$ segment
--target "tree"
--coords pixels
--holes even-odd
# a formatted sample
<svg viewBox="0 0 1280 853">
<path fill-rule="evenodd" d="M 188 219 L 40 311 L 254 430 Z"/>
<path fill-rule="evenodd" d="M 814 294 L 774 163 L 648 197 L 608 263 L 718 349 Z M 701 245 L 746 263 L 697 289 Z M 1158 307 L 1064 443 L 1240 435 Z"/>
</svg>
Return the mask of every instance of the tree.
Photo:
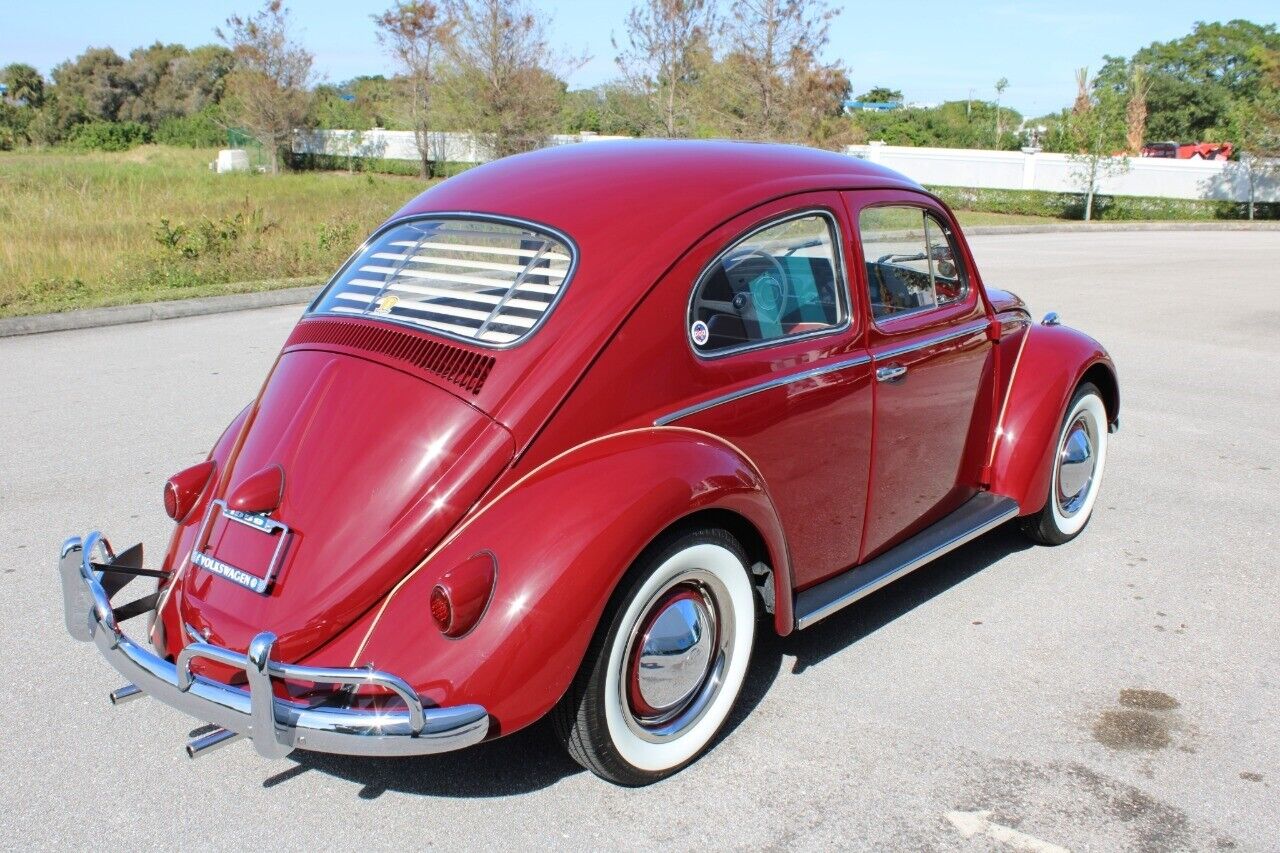
<svg viewBox="0 0 1280 853">
<path fill-rule="evenodd" d="M 432 97 L 441 52 L 453 35 L 454 23 L 446 11 L 431 0 L 412 0 L 399 3 L 380 15 L 371 16 L 378 28 L 377 37 L 384 48 L 399 64 L 409 88 L 409 111 L 416 147 L 420 160 L 420 174 L 423 179 L 432 177 L 434 160 L 430 136 Z"/>
<path fill-rule="evenodd" d="M 817 58 L 829 41 L 829 25 L 839 10 L 828 7 L 823 0 L 732 0 L 726 30 L 728 54 L 725 58 L 728 82 L 736 89 L 736 107 L 732 109 L 739 136 L 787 141 L 811 141 L 821 133 L 824 121 L 840 115 L 850 90 L 847 76 L 840 62 L 824 63 Z"/>
<path fill-rule="evenodd" d="M 37 69 L 30 65 L 22 63 L 13 63 L 0 70 L 0 82 L 7 86 L 7 97 L 11 100 L 25 106 L 37 109 L 43 105 L 45 93 L 45 81 Z"/>
<path fill-rule="evenodd" d="M 1128 98 L 1126 105 L 1126 150 L 1133 154 L 1139 153 L 1144 145 L 1148 112 L 1147 103 L 1150 81 L 1144 66 L 1135 63 L 1130 72 Z"/>
<path fill-rule="evenodd" d="M 216 33 L 230 46 L 237 64 L 229 76 L 227 88 L 229 117 L 241 125 L 271 153 L 271 173 L 279 172 L 280 152 L 290 141 L 293 130 L 305 121 L 308 104 L 308 90 L 313 80 L 313 55 L 290 37 L 287 12 L 281 0 L 268 0 L 261 10 L 249 17 L 234 15 L 226 20 L 226 32 L 220 29 Z"/>
<path fill-rule="evenodd" d="M 1075 70 L 1075 78 L 1077 86 L 1077 93 L 1072 109 L 1072 115 L 1081 115 L 1087 113 L 1092 106 L 1089 84 L 1088 67 L 1083 67 Z"/>
<path fill-rule="evenodd" d="M 1227 113 L 1235 99 L 1247 98 L 1257 90 L 1265 74 L 1262 57 L 1268 52 L 1280 50 L 1280 34 L 1274 24 L 1263 25 L 1241 20 L 1233 20 L 1226 23 L 1197 23 L 1188 35 L 1166 42 L 1156 42 L 1139 50 L 1130 58 L 1107 56 L 1094 86 L 1122 92 L 1126 90 L 1131 68 L 1135 65 L 1143 65 L 1149 78 L 1147 136 L 1152 139 L 1168 139 L 1183 142 L 1208 140 L 1213 131 L 1225 126 Z"/>
<path fill-rule="evenodd" d="M 864 138 L 878 139 L 894 145 L 931 146 L 951 148 L 973 148 L 990 149 L 993 145 L 992 129 L 996 107 L 993 101 L 948 101 L 936 107 L 877 111 L 855 111 L 847 117 Z M 1009 108 L 1001 108 L 1003 123 L 1012 126 L 1020 124 L 1023 119 L 1018 112 Z M 1001 141 L 1001 148 L 1020 147 L 1018 135 L 1006 132 Z"/>
<path fill-rule="evenodd" d="M 541 146 L 554 125 L 565 87 L 550 69 L 555 66 L 565 74 L 577 67 L 582 60 L 555 56 L 549 48 L 546 32 L 547 20 L 532 9 L 527 0 L 452 0 L 449 10 L 456 23 L 455 34 L 444 50 L 450 66 L 440 80 L 448 114 L 464 128 L 476 133 L 478 142 L 491 157 L 500 157 Z"/>
<path fill-rule="evenodd" d="M 653 116 L 651 104 L 645 94 L 624 83 L 603 84 L 593 89 L 568 91 L 564 96 L 558 126 L 568 133 L 592 132 L 607 135 L 642 136 L 651 129 Z"/>
<path fill-rule="evenodd" d="M 996 96 L 995 104 L 996 108 L 995 125 L 995 130 L 996 148 L 1000 148 L 1000 143 L 1003 133 L 1003 128 L 1001 122 L 1001 112 L 1000 103 L 1003 93 L 1007 88 L 1009 84 L 1007 78 L 1001 77 L 994 85 Z"/>
<path fill-rule="evenodd" d="M 855 100 L 867 103 L 900 103 L 904 100 L 902 91 L 881 86 L 877 86 L 858 96 Z"/>
<path fill-rule="evenodd" d="M 89 120 L 116 121 L 119 117 L 119 111 L 131 94 L 131 87 L 125 69 L 125 60 L 111 48 L 90 48 L 79 56 L 55 66 L 52 72 L 56 92 L 59 123 L 64 130 L 76 123 Z"/>
<path fill-rule="evenodd" d="M 1087 109 L 1070 116 L 1069 134 L 1076 148 L 1069 158 L 1072 164 L 1070 176 L 1085 196 L 1084 221 L 1091 221 L 1093 214 L 1095 198 L 1103 178 L 1125 174 L 1130 166 L 1126 157 L 1113 155 L 1122 138 L 1123 126 L 1121 102 L 1113 96 L 1093 96 Z"/>
<path fill-rule="evenodd" d="M 1252 97 L 1235 99 L 1228 110 L 1226 123 L 1220 130 L 1235 146 L 1237 159 L 1228 166 L 1230 172 L 1243 176 L 1248 192 L 1248 220 L 1255 219 L 1256 196 L 1259 183 L 1264 179 L 1280 177 L 1280 87 L 1265 85 Z"/>
<path fill-rule="evenodd" d="M 687 108 L 689 91 L 701 59 L 707 55 L 706 42 L 715 25 L 715 0 L 640 0 L 630 11 L 626 20 L 627 48 L 615 58 L 625 77 L 650 100 L 659 116 L 662 129 L 667 137 L 687 136 Z"/>
</svg>

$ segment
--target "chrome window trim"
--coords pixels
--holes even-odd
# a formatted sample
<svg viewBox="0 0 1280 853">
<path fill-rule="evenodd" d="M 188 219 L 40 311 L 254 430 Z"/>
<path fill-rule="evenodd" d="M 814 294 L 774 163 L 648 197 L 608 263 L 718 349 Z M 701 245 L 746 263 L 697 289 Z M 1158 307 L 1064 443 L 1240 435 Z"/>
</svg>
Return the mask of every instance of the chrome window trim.
<svg viewBox="0 0 1280 853">
<path fill-rule="evenodd" d="M 951 247 L 953 256 L 960 258 L 959 243 L 953 238 L 954 230 L 939 217 L 939 211 L 925 204 L 907 200 L 894 200 L 882 202 L 876 202 L 865 205 L 858 210 L 857 237 L 859 248 L 863 261 L 863 277 L 867 261 L 864 242 L 862 237 L 861 218 L 863 212 L 870 209 L 890 207 L 914 208 L 933 218 L 938 224 Z M 961 298 L 951 302 L 920 307 L 887 315 L 881 318 L 876 318 L 868 289 L 867 293 L 871 322 L 878 331 L 884 331 L 880 321 L 884 320 L 889 321 L 939 310 L 967 302 L 971 294 L 977 293 L 972 284 L 967 266 L 960 263 L 957 268 L 963 273 L 964 290 Z M 929 258 L 930 277 L 933 278 L 933 261 Z M 926 233 L 924 237 L 926 248 L 928 239 Z"/>
<path fill-rule="evenodd" d="M 411 214 L 393 219 L 385 223 L 366 238 L 338 269 L 307 307 L 302 317 L 323 316 L 354 319 L 369 319 L 429 333 L 433 335 L 490 350 L 504 350 L 513 348 L 531 339 L 552 313 L 571 283 L 578 265 L 579 249 L 576 242 L 562 231 L 546 224 L 510 216 L 472 211 L 430 211 Z M 350 267 L 377 239 L 394 228 L 416 221 L 435 219 L 458 219 L 516 226 L 546 234 L 562 242 L 570 256 L 569 264 L 558 291 L 537 320 L 516 340 L 505 342 L 485 341 L 418 324 L 389 315 L 348 315 L 317 311 L 316 307 L 334 285 Z"/>
<path fill-rule="evenodd" d="M 848 330 L 852 325 L 852 313 L 845 254 L 837 217 L 831 209 L 824 207 L 814 207 L 779 215 L 764 222 L 735 238 L 707 263 L 697 277 L 687 299 L 685 330 L 686 341 L 695 356 L 704 361 L 711 361 L 745 352 L 836 334 Z M 833 250 L 838 261 L 836 291 L 843 317 L 839 323 L 819 330 L 746 343 L 708 353 L 701 352 L 693 342 L 691 334 L 695 297 L 706 279 L 720 262 L 736 247 L 762 231 L 793 220 L 815 215 L 827 219 L 833 238 Z"/>
<path fill-rule="evenodd" d="M 870 354 L 863 354 L 854 357 L 838 360 L 796 373 L 777 377 L 696 403 L 655 419 L 654 426 L 666 426 L 673 422 L 700 412 L 768 390 L 802 381 L 829 373 L 868 363 L 872 360 Z"/>
<path fill-rule="evenodd" d="M 871 353 L 876 360 L 882 360 L 897 357 L 921 349 L 969 336 L 988 329 L 990 321 L 984 319 L 977 321 L 973 321 L 964 326 L 943 332 L 939 332 L 920 339 L 885 350 Z"/>
</svg>

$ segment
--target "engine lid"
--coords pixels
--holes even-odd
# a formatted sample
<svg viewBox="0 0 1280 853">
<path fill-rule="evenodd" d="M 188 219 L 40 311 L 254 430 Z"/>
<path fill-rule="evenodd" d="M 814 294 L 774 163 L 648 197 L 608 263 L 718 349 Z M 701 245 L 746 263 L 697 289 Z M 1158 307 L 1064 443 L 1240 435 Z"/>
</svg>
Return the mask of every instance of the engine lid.
<svg viewBox="0 0 1280 853">
<path fill-rule="evenodd" d="M 416 564 L 468 510 L 510 461 L 515 448 L 507 430 L 452 393 L 403 371 L 351 355 L 313 350 L 290 350 L 281 357 L 247 422 L 240 446 L 217 482 L 215 495 L 180 581 L 179 614 L 191 631 L 210 642 L 241 651 L 258 631 L 277 634 L 276 657 L 295 662 L 356 620 Z M 278 506 L 266 514 L 234 508 L 256 504 L 245 497 L 269 496 Z M 283 485 L 278 496 L 268 494 L 275 485 L 276 470 Z"/>
</svg>

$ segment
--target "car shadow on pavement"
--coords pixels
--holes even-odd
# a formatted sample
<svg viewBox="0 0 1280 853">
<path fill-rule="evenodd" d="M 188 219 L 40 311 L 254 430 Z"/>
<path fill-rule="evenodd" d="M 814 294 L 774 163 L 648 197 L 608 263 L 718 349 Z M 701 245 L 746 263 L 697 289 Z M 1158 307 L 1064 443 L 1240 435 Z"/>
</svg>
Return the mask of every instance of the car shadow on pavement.
<svg viewBox="0 0 1280 853">
<path fill-rule="evenodd" d="M 775 638 L 784 654 L 795 656 L 792 673 L 798 674 L 845 649 L 914 609 L 1009 555 L 1035 546 L 1020 532 L 1017 521 L 1012 521 L 901 578 L 810 628 L 783 638 Z"/>
<path fill-rule="evenodd" d="M 397 759 L 376 759 L 303 752 L 293 752 L 294 766 L 264 780 L 263 788 L 275 787 L 313 770 L 358 784 L 362 799 L 375 799 L 389 791 L 427 796 L 470 798 L 500 797 L 536 791 L 584 770 L 567 755 L 557 740 L 547 719 L 518 732 L 456 753 Z M 765 697 L 781 671 L 786 656 L 795 657 L 792 673 L 799 673 L 846 648 L 1010 554 L 1032 547 L 1012 522 L 897 581 L 812 628 L 784 638 L 774 635 L 762 620 L 751 664 L 738 701 L 711 749 L 744 722 Z"/>
<path fill-rule="evenodd" d="M 467 798 L 502 797 L 539 790 L 573 774 L 584 772 L 567 754 L 557 741 L 548 720 L 544 720 L 508 736 L 459 751 L 431 756 L 400 758 L 366 758 L 296 751 L 289 758 L 298 762 L 295 766 L 263 781 L 264 789 L 288 783 L 291 779 L 313 770 L 361 785 L 358 796 L 363 799 L 376 799 L 387 791 L 428 796 Z"/>
</svg>

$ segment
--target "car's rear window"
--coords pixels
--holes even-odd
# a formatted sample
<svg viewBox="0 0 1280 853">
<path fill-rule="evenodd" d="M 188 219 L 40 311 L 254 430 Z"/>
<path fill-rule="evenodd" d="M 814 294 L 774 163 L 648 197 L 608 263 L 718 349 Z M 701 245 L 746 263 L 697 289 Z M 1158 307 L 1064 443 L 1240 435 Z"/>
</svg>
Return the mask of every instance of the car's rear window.
<svg viewBox="0 0 1280 853">
<path fill-rule="evenodd" d="M 529 335 L 547 315 L 568 283 L 574 264 L 573 249 L 566 238 L 555 236 L 534 226 L 476 218 L 441 217 L 405 220 L 377 234 L 341 271 L 316 300 L 309 312 L 377 318 L 432 330 L 443 335 L 496 346 L 514 344 Z"/>
</svg>

